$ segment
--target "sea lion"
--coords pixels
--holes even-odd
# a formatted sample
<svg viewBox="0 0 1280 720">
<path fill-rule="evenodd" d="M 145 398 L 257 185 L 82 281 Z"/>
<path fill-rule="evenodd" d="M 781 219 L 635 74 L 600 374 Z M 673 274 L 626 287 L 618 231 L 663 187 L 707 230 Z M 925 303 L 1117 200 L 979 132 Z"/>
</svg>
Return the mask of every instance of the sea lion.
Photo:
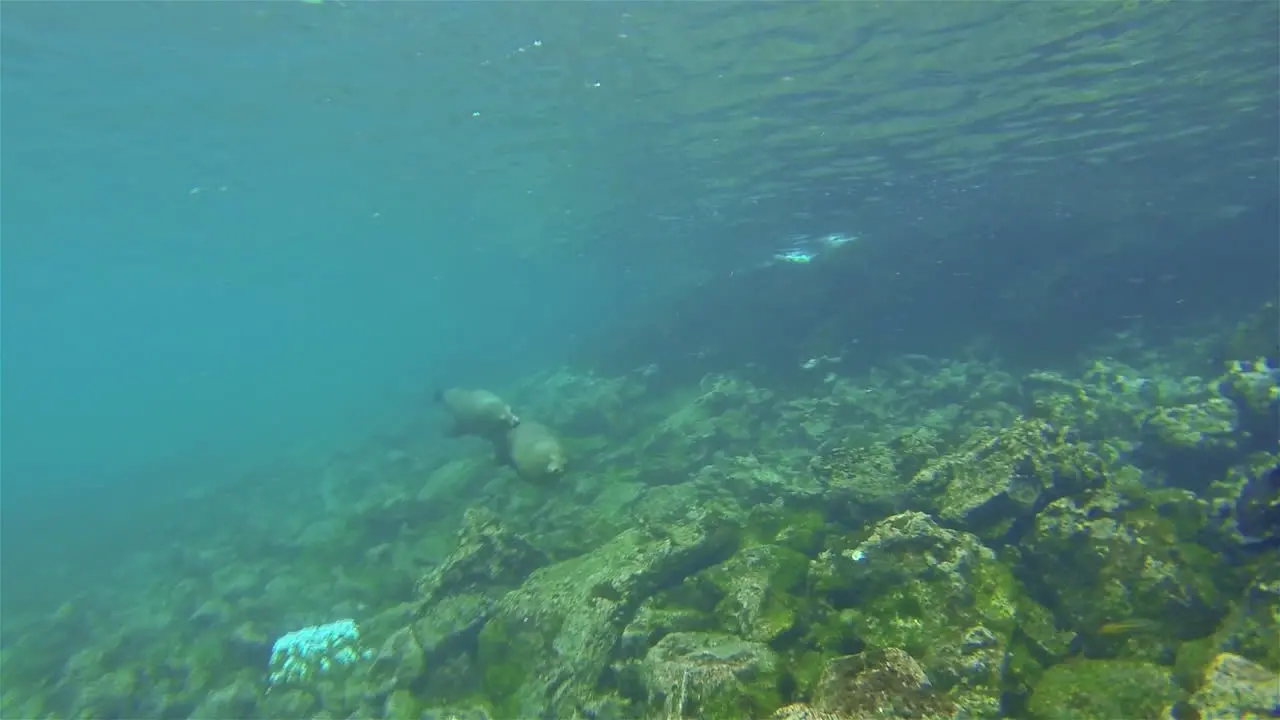
<svg viewBox="0 0 1280 720">
<path fill-rule="evenodd" d="M 435 398 L 446 407 L 453 417 L 453 423 L 450 432 L 451 436 L 475 435 L 492 440 L 503 438 L 507 432 L 520 424 L 520 419 L 511 409 L 509 405 L 494 393 L 484 390 L 473 390 L 457 388 L 452 388 L 437 392 Z"/>
<path fill-rule="evenodd" d="M 546 426 L 527 420 L 508 430 L 502 440 L 494 443 L 499 462 L 514 467 L 521 478 L 539 484 L 551 482 L 564 475 L 567 469 L 567 456 L 560 441 Z"/>
</svg>

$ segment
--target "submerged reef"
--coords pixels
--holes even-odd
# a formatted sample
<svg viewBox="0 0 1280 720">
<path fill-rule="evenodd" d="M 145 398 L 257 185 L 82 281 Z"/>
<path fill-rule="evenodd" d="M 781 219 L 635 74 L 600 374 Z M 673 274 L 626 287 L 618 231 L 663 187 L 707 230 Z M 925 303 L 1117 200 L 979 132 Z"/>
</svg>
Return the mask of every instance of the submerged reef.
<svg viewBox="0 0 1280 720">
<path fill-rule="evenodd" d="M 1167 358 L 1138 346 L 1072 367 L 1013 371 L 993 361 L 905 357 L 897 364 L 801 384 L 712 373 L 693 385 L 664 385 L 655 366 L 613 379 L 561 370 L 503 392 L 564 433 L 576 465 L 564 481 L 543 488 L 518 481 L 512 471 L 431 438 L 408 438 L 331 458 L 269 499 L 244 489 L 239 504 L 277 508 L 225 531 L 139 560 L 119 586 L 89 590 L 54 610 L 5 618 L 0 717 L 256 717 L 720 719 L 1266 718 L 1280 706 L 1280 487 L 1274 357 Z M 1257 346 L 1243 324 L 1217 348 Z"/>
</svg>

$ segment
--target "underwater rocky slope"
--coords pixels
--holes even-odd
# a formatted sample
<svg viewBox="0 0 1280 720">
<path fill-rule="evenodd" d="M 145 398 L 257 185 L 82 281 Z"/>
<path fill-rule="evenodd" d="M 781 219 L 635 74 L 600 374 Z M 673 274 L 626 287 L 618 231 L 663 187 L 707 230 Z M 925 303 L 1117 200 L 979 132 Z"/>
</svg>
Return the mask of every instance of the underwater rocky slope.
<svg viewBox="0 0 1280 720">
<path fill-rule="evenodd" d="M 255 520 L 276 529 L 274 537 L 239 527 L 217 543 L 175 547 L 139 566 L 138 585 L 106 588 L 5 628 L 2 717 L 769 718 L 1266 718 L 1280 703 L 1280 552 L 1259 541 L 1277 540 L 1277 382 L 1271 346 L 1242 330 L 1177 352 L 1118 347 L 1074 373 L 1002 371 L 995 362 L 907 357 L 891 367 L 845 376 L 819 368 L 782 389 L 740 376 L 709 374 L 698 386 L 655 391 L 662 371 L 649 367 L 616 379 L 558 371 L 509 393 L 522 412 L 565 433 L 573 453 L 574 470 L 554 489 L 522 485 L 475 447 L 449 459 L 432 438 L 401 438 L 362 457 L 334 458 L 307 493 L 324 495 L 328 511 L 280 517 L 280 505 L 246 495 L 243 505 L 274 508 Z"/>
</svg>

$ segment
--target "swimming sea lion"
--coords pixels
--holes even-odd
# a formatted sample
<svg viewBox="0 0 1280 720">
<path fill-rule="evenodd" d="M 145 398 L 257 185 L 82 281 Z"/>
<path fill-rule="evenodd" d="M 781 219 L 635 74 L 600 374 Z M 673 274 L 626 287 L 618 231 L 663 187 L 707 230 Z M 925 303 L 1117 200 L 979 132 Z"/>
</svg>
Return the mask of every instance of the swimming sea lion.
<svg viewBox="0 0 1280 720">
<path fill-rule="evenodd" d="M 475 435 L 493 440 L 501 439 L 510 430 L 520 424 L 520 418 L 513 413 L 509 405 L 494 393 L 484 390 L 472 390 L 457 388 L 452 388 L 435 393 L 436 400 L 444 405 L 453 416 L 453 424 L 450 431 L 451 436 Z"/>
<path fill-rule="evenodd" d="M 567 456 L 560 441 L 546 426 L 528 420 L 507 431 L 503 440 L 494 442 L 500 463 L 511 465 L 523 479 L 536 483 L 545 483 L 553 481 L 564 475 L 567 469 Z"/>
</svg>

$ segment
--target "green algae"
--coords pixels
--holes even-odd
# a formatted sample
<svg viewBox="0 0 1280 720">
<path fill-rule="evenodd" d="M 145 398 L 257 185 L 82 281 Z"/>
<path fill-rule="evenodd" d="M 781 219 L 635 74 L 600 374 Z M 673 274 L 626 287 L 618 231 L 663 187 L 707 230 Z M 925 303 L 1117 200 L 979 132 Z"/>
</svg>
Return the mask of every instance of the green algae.
<svg viewBox="0 0 1280 720">
<path fill-rule="evenodd" d="M 1055 428 L 1041 420 L 1023 419 L 1000 431 L 980 430 L 957 450 L 926 466 L 912 478 L 909 490 L 944 520 L 958 524 L 987 538 L 999 538 L 1007 532 L 1011 523 L 1030 516 L 1054 499 L 1106 484 L 1107 467 L 1087 446 L 1073 440 L 1068 428 Z"/>
<path fill-rule="evenodd" d="M 1149 663 L 1119 660 L 1075 660 L 1049 669 L 1040 680 L 1031 696 L 1028 707 L 1034 720 L 1075 720 L 1079 718 L 1158 718 L 1163 716 L 1164 709 L 1181 697 L 1171 679 L 1168 669 Z"/>
<path fill-rule="evenodd" d="M 189 626 L 165 643 L 184 648 L 176 663 L 150 632 L 104 634 L 73 606 L 44 620 L 40 632 L 65 641 L 90 636 L 68 662 L 42 648 L 33 636 L 3 649 L 24 689 L 1 695 L 5 717 L 154 711 L 202 716 L 766 717 L 783 707 L 867 711 L 848 694 L 861 687 L 880 707 L 918 708 L 918 717 L 1064 717 L 1128 711 L 1138 718 L 1204 687 L 1209 668 L 1224 650 L 1272 671 L 1280 664 L 1274 560 L 1252 556 L 1244 567 L 1227 567 L 1215 551 L 1241 539 L 1229 531 L 1230 511 L 1248 479 L 1276 462 L 1274 455 L 1220 445 L 1231 465 L 1195 489 L 1163 485 L 1126 449 L 1125 437 L 1172 451 L 1202 452 L 1179 434 L 1199 427 L 1188 409 L 1230 402 L 1234 413 L 1249 399 L 1215 394 L 1215 381 L 1141 375 L 1116 363 L 1097 364 L 1080 378 L 1000 376 L 984 383 L 977 363 L 946 363 L 938 374 L 911 369 L 903 385 L 880 378 L 871 393 L 836 387 L 824 400 L 796 399 L 735 377 L 709 376 L 694 393 L 660 400 L 637 416 L 605 420 L 573 409 L 580 426 L 634 424 L 643 430 L 599 456 L 583 458 L 574 489 L 512 505 L 501 490 L 468 511 L 434 509 L 416 484 L 400 497 L 380 488 L 347 521 L 302 534 L 316 549 L 293 566 L 294 575 L 274 579 L 266 569 L 218 569 L 215 583 L 189 580 L 165 590 Z M 305 689 L 265 689 L 256 668 L 272 635 L 261 621 L 306 598 L 307 587 L 336 588 L 361 602 L 382 603 L 359 613 L 375 658 L 348 677 L 334 676 Z M 428 474 L 439 487 L 482 486 L 491 476 L 482 464 L 449 463 Z M 991 413 L 941 406 L 928 398 L 971 387 Z M 456 513 L 459 532 L 414 534 L 415 516 Z M 1031 388 L 1025 415 L 1004 404 L 1012 387 Z M 1120 677 L 1114 698 L 1090 698 L 1092 683 Z M 946 421 L 998 422 L 943 430 L 937 407 L 948 407 Z M 336 544 L 346 549 L 340 567 L 323 563 Z M 1129 435 L 1101 438 L 1092 422 Z M 895 406 L 919 409 L 884 424 Z M 640 393 L 609 389 L 639 403 Z"/>
</svg>

